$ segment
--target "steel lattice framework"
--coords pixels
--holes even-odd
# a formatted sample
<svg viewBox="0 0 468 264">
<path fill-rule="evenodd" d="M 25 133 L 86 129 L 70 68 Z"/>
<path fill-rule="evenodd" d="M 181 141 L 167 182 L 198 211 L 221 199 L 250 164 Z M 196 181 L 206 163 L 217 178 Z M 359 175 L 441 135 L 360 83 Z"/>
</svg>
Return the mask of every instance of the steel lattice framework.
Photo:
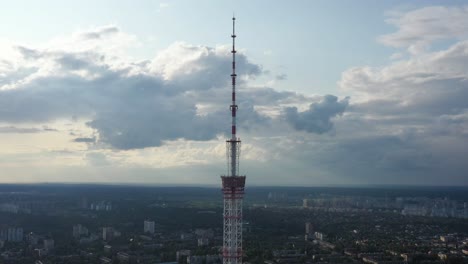
<svg viewBox="0 0 468 264">
<path fill-rule="evenodd" d="M 238 107 L 236 104 L 236 63 L 235 59 L 236 55 L 235 44 L 235 17 L 232 18 L 233 23 L 232 44 L 232 71 L 231 75 L 232 83 L 232 102 L 230 107 L 232 118 L 232 135 L 230 139 L 226 141 L 228 169 L 227 175 L 221 176 L 222 182 L 222 187 L 224 203 L 223 218 L 223 264 L 238 264 L 242 263 L 242 217 L 243 199 L 246 176 L 239 176 L 239 164 L 241 141 L 236 135 L 236 114 Z"/>
</svg>

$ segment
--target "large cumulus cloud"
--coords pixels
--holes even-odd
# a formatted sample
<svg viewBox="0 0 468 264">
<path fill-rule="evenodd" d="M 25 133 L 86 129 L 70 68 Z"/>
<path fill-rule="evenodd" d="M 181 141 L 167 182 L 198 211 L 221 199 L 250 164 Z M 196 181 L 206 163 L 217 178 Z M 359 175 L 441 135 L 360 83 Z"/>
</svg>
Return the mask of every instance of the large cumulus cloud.
<svg viewBox="0 0 468 264">
<path fill-rule="evenodd" d="M 0 122 L 15 123 L 38 123 L 61 119 L 75 118 L 89 120 L 86 124 L 97 132 L 96 137 L 87 143 L 103 143 L 118 149 L 130 149 L 160 146 L 166 141 L 181 139 L 207 141 L 227 131 L 229 127 L 229 77 L 231 56 L 227 46 L 210 47 L 190 45 L 182 42 L 177 42 L 157 54 L 154 59 L 143 61 L 135 61 L 124 56 L 121 50 L 135 41 L 133 37 L 121 31 L 116 26 L 108 26 L 74 34 L 71 38 L 59 40 L 42 49 L 23 46 L 16 47 L 18 57 L 15 62 L 4 61 L 0 83 Z M 279 92 L 270 88 L 257 88 L 252 90 L 248 88 L 247 81 L 262 74 L 262 67 L 251 62 L 244 54 L 238 53 L 237 57 L 238 81 L 242 96 L 239 114 L 240 126 L 244 128 L 266 125 L 276 117 L 258 112 L 257 108 L 275 106 L 281 109 L 283 102 L 307 103 L 308 98 L 289 92 Z M 310 115 L 301 119 L 306 122 L 315 122 L 315 118 L 321 119 L 321 115 Z M 325 126 L 321 131 L 307 130 L 309 132 L 327 132 Z M 77 138 L 75 142 L 85 142 Z M 332 125 L 328 119 L 328 126 Z M 256 96 L 262 94 L 269 96 Z"/>
</svg>

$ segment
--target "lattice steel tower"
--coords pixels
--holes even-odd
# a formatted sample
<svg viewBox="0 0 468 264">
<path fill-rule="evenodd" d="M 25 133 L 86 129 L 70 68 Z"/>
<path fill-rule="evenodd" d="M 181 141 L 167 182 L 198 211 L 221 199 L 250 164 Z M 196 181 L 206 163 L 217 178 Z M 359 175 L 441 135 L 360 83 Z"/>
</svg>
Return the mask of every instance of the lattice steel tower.
<svg viewBox="0 0 468 264">
<path fill-rule="evenodd" d="M 235 46 L 235 17 L 233 17 L 232 49 L 232 71 L 231 75 L 232 83 L 232 102 L 230 107 L 232 118 L 232 135 L 230 139 L 226 141 L 228 170 L 227 175 L 221 176 L 222 182 L 222 187 L 224 203 L 223 218 L 224 222 L 223 227 L 223 264 L 238 264 L 242 263 L 242 213 L 244 189 L 246 176 L 239 176 L 239 163 L 241 140 L 236 135 L 236 114 L 238 107 L 236 104 L 236 66 L 235 57 L 236 53 Z"/>
</svg>

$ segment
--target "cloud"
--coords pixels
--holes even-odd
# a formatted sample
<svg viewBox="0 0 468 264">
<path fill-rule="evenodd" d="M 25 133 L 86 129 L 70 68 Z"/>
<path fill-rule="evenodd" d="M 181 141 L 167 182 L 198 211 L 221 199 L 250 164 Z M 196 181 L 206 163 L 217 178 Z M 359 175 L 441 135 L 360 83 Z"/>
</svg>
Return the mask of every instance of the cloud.
<svg viewBox="0 0 468 264">
<path fill-rule="evenodd" d="M 160 3 L 159 6 L 161 8 L 165 8 L 169 7 L 169 3 Z"/>
<path fill-rule="evenodd" d="M 16 48 L 25 59 L 37 59 L 41 57 L 41 53 L 36 50 L 21 46 L 17 46 Z"/>
<path fill-rule="evenodd" d="M 111 165 L 111 164 L 104 153 L 96 152 L 88 152 L 90 153 L 86 153 L 85 158 L 89 165 L 93 166 L 94 167 L 98 167 Z"/>
<path fill-rule="evenodd" d="M 159 52 L 155 59 L 151 62 L 150 67 L 151 72 L 162 77 L 164 81 L 169 81 L 172 86 L 171 89 L 182 90 L 188 90 L 218 88 L 226 88 L 228 80 L 225 75 L 231 71 L 231 58 L 228 46 L 219 46 L 214 48 L 203 46 L 195 46 L 187 44 L 183 42 L 176 42 L 163 51 Z M 254 78 L 262 73 L 261 67 L 248 61 L 247 57 L 239 52 L 236 57 L 237 73 L 239 76 L 238 80 L 241 84 L 243 79 Z M 191 82 L 197 87 L 190 87 Z"/>
<path fill-rule="evenodd" d="M 331 119 L 336 116 L 342 114 L 345 110 L 348 104 L 348 98 L 338 101 L 338 97 L 331 95 L 325 95 L 321 102 L 310 104 L 310 105 L 308 110 L 299 113 L 297 107 L 288 107 L 284 109 L 284 117 L 289 124 L 297 130 L 303 130 L 312 133 L 322 134 L 331 130 L 333 126 Z"/>
<path fill-rule="evenodd" d="M 0 133 L 8 133 L 27 134 L 31 133 L 50 132 L 56 132 L 59 130 L 52 128 L 50 128 L 46 126 L 42 126 L 42 128 L 31 127 L 27 127 L 7 126 L 2 126 L 4 127 L 0 127 Z"/>
<path fill-rule="evenodd" d="M 86 32 L 80 33 L 79 34 L 80 37 L 87 40 L 92 39 L 98 39 L 106 37 L 110 35 L 118 33 L 120 30 L 115 26 L 109 25 L 111 26 L 106 26 L 98 28 L 97 29 Z"/>
<path fill-rule="evenodd" d="M 275 79 L 280 81 L 285 80 L 287 79 L 287 75 L 283 73 L 284 74 L 279 74 L 275 76 Z"/>
<path fill-rule="evenodd" d="M 379 41 L 386 45 L 394 47 L 407 47 L 411 50 L 416 51 L 423 49 L 435 41 L 447 39 L 452 40 L 459 40 L 468 38 L 468 25 L 466 22 L 468 19 L 468 6 L 453 7 L 435 6 L 430 6 L 404 13 L 398 12 L 393 12 L 386 22 L 397 27 L 398 31 L 379 37 Z"/>
<path fill-rule="evenodd" d="M 41 129 L 35 128 L 21 128 L 12 126 L 8 126 L 6 127 L 0 127 L 0 133 L 37 133 L 42 131 Z"/>
<path fill-rule="evenodd" d="M 335 123 L 336 129 L 348 137 L 339 139 L 330 150 L 330 158 L 342 157 L 340 165 L 342 172 L 353 170 L 361 175 L 362 179 L 376 177 L 383 181 L 388 177 L 397 182 L 406 182 L 411 184 L 438 183 L 444 184 L 442 177 L 453 183 L 467 184 L 465 177 L 468 167 L 461 159 L 467 154 L 468 124 L 466 117 L 468 102 L 463 98 L 468 98 L 468 36 L 466 27 L 467 7 L 427 7 L 399 15 L 393 22 L 399 26 L 398 32 L 384 36 L 381 40 L 387 45 L 398 47 L 409 47 L 421 43 L 428 45 L 435 41 L 445 39 L 455 40 L 452 44 L 446 48 L 437 51 L 423 50 L 405 59 L 400 59 L 378 67 L 363 66 L 350 68 L 343 73 L 339 85 L 342 90 L 351 96 L 350 103 L 346 115 Z"/>
<path fill-rule="evenodd" d="M 378 112 L 383 110 L 404 113 L 439 114 L 454 113 L 468 107 L 468 103 L 462 99 L 468 97 L 467 83 L 468 73 L 468 66 L 464 61 L 468 60 L 468 41 L 461 41 L 442 51 L 427 53 L 422 56 L 414 57 L 407 60 L 396 62 L 384 67 L 377 68 L 365 67 L 355 67 L 344 72 L 339 84 L 342 89 L 352 93 L 354 99 L 359 99 L 366 104 L 376 101 L 391 102 L 392 105 L 381 104 L 382 108 L 374 110 Z"/>
<path fill-rule="evenodd" d="M 73 34 L 70 39 L 62 38 L 52 43 L 49 47 L 41 49 L 30 47 L 18 46 L 17 50 L 23 60 L 19 61 L 32 70 L 21 76 L 14 75 L 13 71 L 5 72 L 5 82 L 0 88 L 0 121 L 15 124 L 28 123 L 45 123 L 61 119 L 76 119 L 87 120 L 86 125 L 95 130 L 97 143 L 102 147 L 109 146 L 118 149 L 135 149 L 160 146 L 169 141 L 181 139 L 200 141 L 206 141 L 228 132 L 230 126 L 228 105 L 230 81 L 231 54 L 228 46 L 207 47 L 178 42 L 161 51 L 151 60 L 136 62 L 124 56 L 119 56 L 127 46 L 119 43 L 133 38 L 114 26 L 107 26 Z M 263 74 L 262 66 L 249 61 L 245 54 L 238 52 L 236 58 L 240 102 L 239 109 L 239 127 L 253 132 L 253 127 L 266 126 L 275 118 L 266 112 L 261 113 L 255 108 L 259 106 L 268 107 L 307 102 L 308 98 L 291 92 L 280 92 L 270 88 L 248 89 L 248 81 Z M 95 139 L 75 138 L 74 142 L 91 142 Z M 250 98 L 261 94 L 261 98 Z M 201 112 L 203 107 L 210 111 Z"/>
<path fill-rule="evenodd" d="M 159 8 L 155 11 L 160 12 L 162 11 L 162 10 L 170 7 L 170 4 L 168 3 L 162 2 L 164 3 L 160 3 L 159 6 Z"/>
<path fill-rule="evenodd" d="M 344 71 L 338 83 L 342 96 L 309 95 L 266 87 L 251 86 L 251 81 L 266 74 L 268 70 L 252 61 L 242 52 L 238 53 L 238 71 L 239 133 L 243 141 L 241 167 L 251 178 L 252 183 L 263 184 L 267 178 L 271 184 L 315 185 L 320 184 L 408 184 L 467 185 L 468 127 L 468 63 L 468 42 L 464 27 L 466 7 L 428 7 L 392 16 L 390 22 L 397 26 L 396 31 L 379 39 L 387 46 L 410 49 L 412 55 L 398 54 L 387 64 L 376 66 L 356 66 Z M 83 152 L 83 144 L 74 144 L 69 141 L 91 142 L 84 157 L 82 152 L 71 154 L 77 165 L 85 161 L 92 169 L 82 171 L 68 168 L 72 174 L 101 175 L 90 179 L 115 180 L 115 174 L 123 181 L 134 181 L 136 173 L 142 182 L 213 183 L 213 176 L 223 171 L 225 150 L 222 138 L 229 133 L 230 55 L 228 46 L 206 47 L 177 42 L 148 60 L 136 61 L 125 56 L 125 47 L 138 41 L 117 27 L 110 26 L 80 32 L 54 41 L 44 48 L 22 46 L 16 49 L 18 60 L 0 59 L 0 119 L 5 133 L 22 133 L 10 127 L 32 127 L 57 120 L 74 123 L 64 131 L 71 132 L 64 141 Z M 447 46 L 436 50 L 426 48 L 440 40 L 449 40 Z M 23 158 L 28 161 L 38 156 L 29 154 Z M 15 153 L 9 160 L 21 160 Z M 112 178 L 99 178 L 108 173 Z M 334 133 L 331 138 L 324 133 Z M 279 175 L 289 175 L 286 180 Z"/>
<path fill-rule="evenodd" d="M 73 140 L 74 142 L 83 143 L 93 143 L 97 140 L 93 137 L 94 138 L 81 137 L 80 138 L 76 138 Z"/>
</svg>

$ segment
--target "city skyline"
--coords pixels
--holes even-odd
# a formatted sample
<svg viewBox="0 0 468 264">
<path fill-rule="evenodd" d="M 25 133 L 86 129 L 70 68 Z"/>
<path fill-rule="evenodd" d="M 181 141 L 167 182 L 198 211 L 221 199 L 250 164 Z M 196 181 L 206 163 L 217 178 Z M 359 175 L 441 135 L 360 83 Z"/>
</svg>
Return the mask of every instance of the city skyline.
<svg viewBox="0 0 468 264">
<path fill-rule="evenodd" d="M 5 4 L 9 14 L 0 18 L 0 164 L 1 183 L 58 182 L 211 185 L 216 186 L 225 167 L 225 139 L 229 138 L 230 60 L 229 28 L 233 9 L 239 22 L 236 26 L 243 36 L 237 44 L 239 122 L 237 128 L 243 139 L 241 173 L 249 172 L 249 186 L 268 185 L 312 186 L 317 185 L 468 185 L 466 157 L 468 153 L 468 92 L 467 77 L 468 57 L 468 6 L 459 1 L 371 2 L 306 1 L 269 3 L 264 1 L 234 3 L 167 1 L 142 1 L 137 5 L 129 1 L 101 2 L 64 3 L 45 0 L 24 11 L 25 2 Z"/>
</svg>

